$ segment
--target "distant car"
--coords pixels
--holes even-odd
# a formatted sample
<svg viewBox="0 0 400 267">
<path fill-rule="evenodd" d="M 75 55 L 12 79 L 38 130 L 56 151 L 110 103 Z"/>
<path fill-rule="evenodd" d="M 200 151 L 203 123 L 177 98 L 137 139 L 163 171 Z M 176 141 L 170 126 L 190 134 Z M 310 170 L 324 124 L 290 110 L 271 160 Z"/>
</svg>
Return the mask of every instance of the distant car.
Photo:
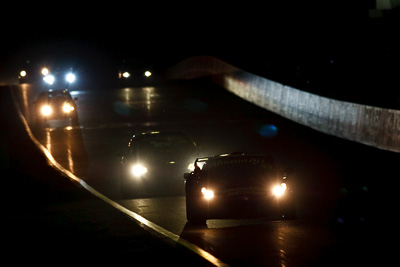
<svg viewBox="0 0 400 267">
<path fill-rule="evenodd" d="M 77 123 L 77 110 L 75 100 L 78 100 L 72 98 L 68 90 L 64 89 L 65 90 L 49 90 L 45 92 L 41 92 L 35 102 L 35 108 L 36 126 L 47 126 L 51 122 L 55 123 L 60 122 L 64 126 L 71 126 Z"/>
<path fill-rule="evenodd" d="M 128 144 L 128 147 L 121 160 L 121 192 L 123 197 L 141 197 L 173 195 L 184 195 L 184 180 L 182 179 L 183 173 L 193 170 L 193 162 L 197 156 L 197 146 L 195 142 L 185 134 L 181 132 L 166 132 L 153 131 L 133 135 Z"/>
<path fill-rule="evenodd" d="M 26 64 L 25 68 L 21 69 L 18 76 L 20 84 L 27 83 L 34 83 L 40 85 L 46 89 L 59 90 L 70 89 L 72 85 L 76 80 L 76 76 L 73 72 L 71 68 L 63 69 L 58 68 L 52 69 L 45 67 L 39 67 L 38 65 L 34 65 L 30 64 Z"/>
<path fill-rule="evenodd" d="M 48 68 L 44 67 L 42 67 L 42 68 L 37 65 L 30 63 L 30 61 L 26 61 L 28 62 L 24 67 L 20 69 L 18 77 L 19 81 L 20 84 L 27 83 L 34 83 L 38 84 L 43 83 L 43 77 L 44 77 L 49 74 L 49 72 Z"/>
<path fill-rule="evenodd" d="M 72 85 L 76 82 L 76 76 L 71 69 L 56 69 L 50 72 L 49 70 L 48 70 L 46 75 L 43 75 L 43 85 L 48 89 L 56 90 L 60 90 L 71 89 Z"/>
<path fill-rule="evenodd" d="M 189 173 L 184 174 L 185 179 L 186 203 L 187 220 L 192 223 L 204 224 L 207 219 L 240 218 L 254 218 L 261 217 L 288 218 L 294 216 L 294 211 L 293 194 L 291 186 L 283 170 L 276 166 L 272 157 L 268 155 L 255 155 L 240 153 L 232 153 L 209 157 L 196 159 L 194 163 L 196 169 Z"/>
<path fill-rule="evenodd" d="M 136 61 L 127 60 L 123 60 L 118 67 L 118 76 L 117 74 L 119 84 L 126 86 L 133 85 L 149 85 L 155 82 L 156 78 L 154 77 L 156 76 L 154 68 L 150 64 L 146 64 L 142 62 Z"/>
</svg>

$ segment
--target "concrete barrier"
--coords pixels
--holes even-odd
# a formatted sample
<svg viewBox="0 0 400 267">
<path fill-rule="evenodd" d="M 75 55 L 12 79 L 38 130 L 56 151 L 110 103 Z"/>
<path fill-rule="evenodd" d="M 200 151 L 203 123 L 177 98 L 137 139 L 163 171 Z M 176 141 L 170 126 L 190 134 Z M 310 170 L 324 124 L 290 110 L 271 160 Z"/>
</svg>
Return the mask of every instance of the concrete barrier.
<svg viewBox="0 0 400 267">
<path fill-rule="evenodd" d="M 394 152 L 400 152 L 400 110 L 387 109 L 336 100 L 320 96 L 296 89 L 241 70 L 214 57 L 205 56 L 190 58 L 179 63 L 171 68 L 168 73 L 170 79 L 192 79 L 207 76 L 212 76 L 212 80 L 238 96 L 259 106 L 296 122 L 324 133 Z"/>
</svg>

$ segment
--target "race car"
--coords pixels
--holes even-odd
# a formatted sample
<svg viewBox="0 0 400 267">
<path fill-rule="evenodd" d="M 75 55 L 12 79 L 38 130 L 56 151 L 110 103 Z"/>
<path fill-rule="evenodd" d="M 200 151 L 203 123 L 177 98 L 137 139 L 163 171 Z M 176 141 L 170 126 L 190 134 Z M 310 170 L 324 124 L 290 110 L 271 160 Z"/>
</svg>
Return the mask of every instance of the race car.
<svg viewBox="0 0 400 267">
<path fill-rule="evenodd" d="M 154 83 L 157 75 L 155 73 L 154 67 L 149 64 L 140 61 L 122 60 L 118 67 L 118 83 L 122 86 L 128 86 L 133 85 L 137 86 L 142 85 L 149 85 Z"/>
<path fill-rule="evenodd" d="M 61 127 L 70 126 L 76 125 L 78 120 L 76 104 L 75 102 L 77 98 L 73 99 L 67 89 L 62 90 L 49 90 L 45 92 L 41 92 L 38 96 L 37 100 L 33 103 L 35 104 L 36 126 L 41 127 L 46 126 L 50 123 L 57 125 L 61 125 Z"/>
<path fill-rule="evenodd" d="M 191 223 L 202 224 L 206 223 L 207 219 L 220 219 L 235 218 L 233 219 L 268 217 L 277 218 L 287 218 L 294 217 L 294 212 L 293 191 L 285 173 L 282 169 L 277 167 L 272 157 L 268 155 L 249 154 L 239 153 L 222 154 L 217 156 L 197 158 L 194 163 L 195 170 L 189 173 L 184 174 L 185 179 L 186 205 L 187 220 Z"/>
<path fill-rule="evenodd" d="M 132 197 L 145 197 L 175 195 L 184 195 L 184 182 L 182 178 L 182 174 L 193 169 L 193 160 L 197 157 L 198 149 L 196 143 L 183 132 L 169 132 L 151 131 L 133 135 L 129 142 L 126 150 L 121 159 L 121 193 L 123 198 Z"/>
<path fill-rule="evenodd" d="M 47 71 L 47 74 L 43 76 L 43 78 L 44 86 L 48 89 L 58 90 L 71 89 L 72 84 L 74 84 L 76 80 L 76 76 L 72 71 L 71 69 L 63 70 L 59 69 L 55 69 L 53 72 Z"/>
<path fill-rule="evenodd" d="M 28 60 L 29 64 L 26 64 L 26 66 L 20 70 L 18 77 L 19 81 L 20 84 L 29 83 L 39 83 L 43 82 L 43 78 L 48 75 L 49 75 L 49 70 L 46 66 L 41 68 L 35 65 L 33 66 Z"/>
</svg>

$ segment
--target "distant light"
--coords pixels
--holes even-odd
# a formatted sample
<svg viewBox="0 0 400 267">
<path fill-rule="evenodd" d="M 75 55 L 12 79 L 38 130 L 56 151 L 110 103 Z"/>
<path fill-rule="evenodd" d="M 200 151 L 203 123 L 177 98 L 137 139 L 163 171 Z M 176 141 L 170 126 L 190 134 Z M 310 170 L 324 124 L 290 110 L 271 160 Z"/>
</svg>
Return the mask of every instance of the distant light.
<svg viewBox="0 0 400 267">
<path fill-rule="evenodd" d="M 128 78 L 132 75 L 128 72 L 125 72 L 121 75 L 125 78 Z"/>
<path fill-rule="evenodd" d="M 52 85 L 54 83 L 55 79 L 53 75 L 45 75 L 47 76 L 43 77 L 43 79 L 47 84 Z"/>
<path fill-rule="evenodd" d="M 42 75 L 44 75 L 45 76 L 49 74 L 49 72 L 48 68 L 44 67 L 44 69 L 43 67 L 41 71 Z"/>
<path fill-rule="evenodd" d="M 144 75 L 147 77 L 149 77 L 153 74 L 149 71 L 145 71 Z"/>
<path fill-rule="evenodd" d="M 25 77 L 27 74 L 28 73 L 24 70 L 23 69 L 20 73 L 21 78 L 22 77 Z"/>
<path fill-rule="evenodd" d="M 73 73 L 69 73 L 66 75 L 66 79 L 68 83 L 73 83 L 75 81 L 76 77 Z"/>
</svg>

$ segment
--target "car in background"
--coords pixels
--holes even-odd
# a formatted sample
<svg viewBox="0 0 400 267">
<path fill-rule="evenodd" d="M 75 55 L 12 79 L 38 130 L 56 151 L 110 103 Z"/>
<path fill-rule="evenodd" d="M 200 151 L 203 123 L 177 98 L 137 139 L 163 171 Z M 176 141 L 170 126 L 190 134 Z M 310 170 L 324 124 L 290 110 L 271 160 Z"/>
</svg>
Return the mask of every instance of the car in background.
<svg viewBox="0 0 400 267">
<path fill-rule="evenodd" d="M 18 79 L 20 84 L 27 83 L 34 83 L 43 87 L 47 90 L 56 90 L 71 89 L 71 87 L 76 81 L 76 76 L 72 69 L 73 68 L 64 68 L 66 69 L 58 68 L 49 68 L 45 66 L 41 66 L 30 63 L 30 61 L 26 61 L 30 64 L 26 64 L 25 68 L 22 68 L 19 73 Z"/>
<path fill-rule="evenodd" d="M 285 173 L 282 169 L 277 167 L 272 157 L 268 155 L 249 154 L 241 153 L 232 153 L 215 156 L 199 158 L 194 161 L 194 171 L 184 174 L 185 179 L 186 205 L 187 219 L 190 223 L 203 224 L 209 219 L 218 219 L 233 218 L 237 219 L 246 218 L 271 217 L 276 218 L 288 218 L 294 216 L 293 189 Z"/>
<path fill-rule="evenodd" d="M 182 132 L 168 132 L 152 131 L 133 135 L 129 142 L 126 150 L 121 159 L 121 192 L 123 197 L 141 197 L 175 195 L 184 195 L 184 182 L 182 178 L 183 173 L 193 170 L 193 160 L 197 157 L 198 149 L 196 144 L 189 136 Z"/>
<path fill-rule="evenodd" d="M 32 63 L 28 60 L 27 60 L 23 68 L 21 68 L 18 74 L 18 79 L 20 84 L 29 83 L 43 83 L 43 78 L 50 73 L 48 68 L 44 66 L 40 66 Z"/>
<path fill-rule="evenodd" d="M 62 127 L 69 126 L 73 126 L 78 124 L 78 118 L 76 104 L 77 97 L 73 99 L 68 90 L 64 89 L 65 90 L 49 90 L 44 92 L 40 92 L 37 99 L 34 103 L 35 107 L 36 126 L 41 127 L 46 127 L 52 124 L 56 126 L 58 125 Z"/>
<path fill-rule="evenodd" d="M 45 74 L 43 77 L 43 85 L 44 85 L 46 89 L 53 90 L 66 90 L 71 89 L 72 85 L 76 82 L 76 76 L 70 67 L 67 69 L 56 69 L 50 72 L 48 69 L 46 76 Z"/>
<path fill-rule="evenodd" d="M 119 85 L 124 86 L 142 86 L 149 85 L 153 84 L 156 80 L 156 75 L 154 67 L 150 64 L 146 63 L 136 60 L 122 60 L 118 65 L 118 72 L 117 76 Z"/>
</svg>

